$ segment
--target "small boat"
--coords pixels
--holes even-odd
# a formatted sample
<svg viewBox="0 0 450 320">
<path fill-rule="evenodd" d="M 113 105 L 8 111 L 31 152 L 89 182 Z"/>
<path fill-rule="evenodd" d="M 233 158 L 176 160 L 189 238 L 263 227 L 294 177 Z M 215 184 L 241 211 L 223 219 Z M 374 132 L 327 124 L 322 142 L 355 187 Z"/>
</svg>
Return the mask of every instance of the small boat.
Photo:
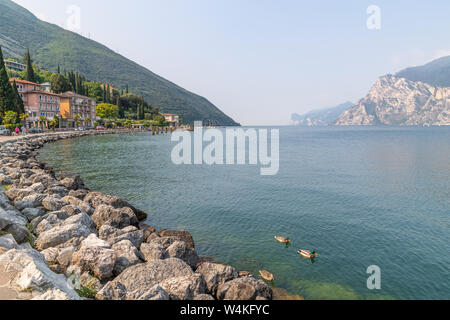
<svg viewBox="0 0 450 320">
<path fill-rule="evenodd" d="M 260 270 L 259 273 L 262 278 L 267 281 L 273 281 L 274 279 L 274 275 L 271 273 L 265 270 Z"/>
<path fill-rule="evenodd" d="M 285 238 L 280 236 L 276 236 L 274 237 L 277 242 L 287 244 L 291 242 L 292 241 L 288 238 Z"/>
<path fill-rule="evenodd" d="M 307 250 L 304 250 L 300 249 L 299 251 L 298 249 L 298 254 L 303 257 L 305 258 L 312 259 L 316 258 L 317 254 L 315 253 L 313 253 Z"/>
</svg>

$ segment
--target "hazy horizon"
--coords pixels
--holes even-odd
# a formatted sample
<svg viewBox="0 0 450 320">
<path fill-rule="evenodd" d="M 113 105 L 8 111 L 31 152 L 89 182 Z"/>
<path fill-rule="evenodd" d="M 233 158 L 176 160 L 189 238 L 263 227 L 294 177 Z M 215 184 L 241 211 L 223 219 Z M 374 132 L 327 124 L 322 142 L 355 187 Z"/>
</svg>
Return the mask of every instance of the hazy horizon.
<svg viewBox="0 0 450 320">
<path fill-rule="evenodd" d="M 445 48 L 446 38 L 442 30 L 449 30 L 450 22 L 446 17 L 450 3 L 441 0 L 429 7 L 427 3 L 406 1 L 362 1 L 307 3 L 290 0 L 279 3 L 263 0 L 214 2 L 203 0 L 190 3 L 181 0 L 151 1 L 135 0 L 133 6 L 121 1 L 53 0 L 14 0 L 43 20 L 66 28 L 71 4 L 80 8 L 80 25 L 72 30 L 101 43 L 169 80 L 208 99 L 236 121 L 246 125 L 287 125 L 293 113 L 301 114 L 317 109 L 332 107 L 347 101 L 355 102 L 364 97 L 377 78 L 388 73 L 395 73 L 407 67 L 424 64 L 441 56 L 450 55 L 450 45 Z M 367 26 L 367 7 L 377 5 L 381 10 L 381 30 L 370 30 Z"/>
</svg>

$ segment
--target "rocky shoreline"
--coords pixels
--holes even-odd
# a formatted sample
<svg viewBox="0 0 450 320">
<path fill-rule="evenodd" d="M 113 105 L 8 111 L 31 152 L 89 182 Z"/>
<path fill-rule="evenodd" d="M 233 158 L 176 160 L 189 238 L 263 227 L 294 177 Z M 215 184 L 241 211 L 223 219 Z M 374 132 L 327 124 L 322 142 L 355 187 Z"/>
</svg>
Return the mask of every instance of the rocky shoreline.
<svg viewBox="0 0 450 320">
<path fill-rule="evenodd" d="M 271 300 L 273 292 L 269 285 L 246 272 L 240 272 L 231 266 L 216 263 L 210 259 L 197 256 L 192 236 L 186 231 L 156 230 L 143 222 L 148 215 L 120 198 L 89 190 L 79 177 L 57 177 L 52 168 L 37 160 L 38 150 L 45 144 L 59 140 L 91 135 L 119 133 L 119 131 L 102 132 L 76 132 L 24 137 L 0 143 L 0 196 L 0 300 L 10 299 L 37 300 L 73 300 L 86 299 L 109 300 Z"/>
</svg>

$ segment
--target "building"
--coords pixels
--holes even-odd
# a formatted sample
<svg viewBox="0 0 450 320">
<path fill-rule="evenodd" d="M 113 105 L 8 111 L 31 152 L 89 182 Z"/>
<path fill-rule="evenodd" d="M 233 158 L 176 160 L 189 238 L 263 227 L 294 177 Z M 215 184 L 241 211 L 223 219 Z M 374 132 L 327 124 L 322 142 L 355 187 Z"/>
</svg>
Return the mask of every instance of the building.
<svg viewBox="0 0 450 320">
<path fill-rule="evenodd" d="M 12 84 L 15 80 L 19 94 L 23 100 L 25 111 L 29 116 L 27 120 L 27 127 L 38 127 L 39 116 L 46 117 L 48 121 L 59 116 L 60 110 L 60 95 L 44 91 L 39 84 L 19 79 L 13 78 L 9 80 Z"/>
<path fill-rule="evenodd" d="M 5 61 L 4 59 L 5 65 L 8 69 L 13 70 L 19 72 L 23 71 L 27 69 L 27 66 L 17 62 L 5 59 Z"/>
<path fill-rule="evenodd" d="M 46 83 L 41 83 L 40 85 L 43 90 L 47 92 L 51 92 L 51 84 L 48 82 L 44 82 Z"/>
<path fill-rule="evenodd" d="M 162 116 L 164 116 L 167 123 L 169 123 L 170 127 L 178 127 L 179 125 L 179 116 L 175 114 L 173 114 L 163 113 Z"/>
<path fill-rule="evenodd" d="M 92 126 L 97 117 L 96 112 L 96 102 L 94 99 L 71 92 L 66 92 L 61 95 L 61 103 L 60 105 L 61 109 L 60 113 L 62 118 L 61 125 L 64 127 L 73 127 L 82 126 L 80 127 L 88 126 Z M 77 126 L 77 118 L 79 122 Z"/>
</svg>

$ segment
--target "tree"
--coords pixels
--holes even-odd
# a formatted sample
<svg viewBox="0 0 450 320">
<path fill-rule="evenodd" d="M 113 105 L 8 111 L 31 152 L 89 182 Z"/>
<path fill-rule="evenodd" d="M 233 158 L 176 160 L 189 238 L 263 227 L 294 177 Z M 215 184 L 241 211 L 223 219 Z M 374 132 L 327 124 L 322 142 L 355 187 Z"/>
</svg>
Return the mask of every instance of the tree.
<svg viewBox="0 0 450 320">
<path fill-rule="evenodd" d="M 56 74 L 51 77 L 51 87 L 52 91 L 58 94 L 63 93 L 69 91 L 73 90 L 72 89 L 71 85 L 68 79 L 66 79 L 63 75 L 59 74 Z"/>
<path fill-rule="evenodd" d="M 110 104 L 104 103 L 102 104 L 97 105 L 96 109 L 97 111 L 97 115 L 102 119 L 117 119 L 119 115 L 119 111 L 118 106 Z"/>
<path fill-rule="evenodd" d="M 165 123 L 165 117 L 161 115 L 157 115 L 155 116 L 154 116 L 153 120 L 157 122 L 159 126 L 163 126 Z"/>
<path fill-rule="evenodd" d="M 14 91 L 9 81 L 8 75 L 6 69 L 6 67 L 4 63 L 2 50 L 0 46 L 0 115 L 5 113 L 7 111 L 13 111 L 16 109 L 15 106 Z"/>
<path fill-rule="evenodd" d="M 75 122 L 77 129 L 81 123 L 82 123 L 80 115 L 76 114 L 74 117 Z"/>
<path fill-rule="evenodd" d="M 36 82 L 35 76 L 32 63 L 31 57 L 29 49 L 28 49 L 24 56 L 23 60 L 27 67 L 25 80 L 32 82 Z"/>
<path fill-rule="evenodd" d="M 14 80 L 12 85 L 13 91 L 13 102 L 15 109 L 15 111 L 19 114 L 21 114 L 25 112 L 25 110 L 22 98 L 19 93 L 17 87 L 15 80 Z"/>
<path fill-rule="evenodd" d="M 27 119 L 30 117 L 29 114 L 25 113 L 23 113 L 19 115 L 19 119 L 20 119 L 24 126 L 26 126 L 27 122 Z"/>
<path fill-rule="evenodd" d="M 49 123 L 49 125 L 51 128 L 55 128 L 59 127 L 59 118 L 55 116 Z"/>
<path fill-rule="evenodd" d="M 12 131 L 14 129 L 17 122 L 17 113 L 13 111 L 6 111 L 4 116 L 3 119 L 2 123 L 4 126 Z"/>
</svg>

